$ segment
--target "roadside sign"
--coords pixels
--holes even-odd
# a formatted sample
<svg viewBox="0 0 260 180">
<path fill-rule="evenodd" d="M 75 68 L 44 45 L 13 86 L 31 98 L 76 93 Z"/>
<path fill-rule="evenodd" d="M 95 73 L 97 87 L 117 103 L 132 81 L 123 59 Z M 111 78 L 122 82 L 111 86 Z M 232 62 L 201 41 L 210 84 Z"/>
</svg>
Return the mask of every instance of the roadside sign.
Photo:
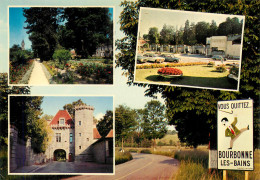
<svg viewBox="0 0 260 180">
<path fill-rule="evenodd" d="M 230 101 L 219 101 L 217 106 L 218 110 L 217 126 L 218 134 L 218 169 L 235 170 L 253 170 L 254 166 L 253 159 L 254 154 L 253 151 L 253 100 L 234 100 Z"/>
</svg>

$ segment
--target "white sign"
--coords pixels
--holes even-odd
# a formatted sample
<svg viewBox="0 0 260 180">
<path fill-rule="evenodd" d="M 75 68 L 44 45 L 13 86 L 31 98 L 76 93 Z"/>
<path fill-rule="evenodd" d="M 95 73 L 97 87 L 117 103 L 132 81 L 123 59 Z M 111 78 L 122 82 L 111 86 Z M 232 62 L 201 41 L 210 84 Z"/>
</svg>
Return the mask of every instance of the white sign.
<svg viewBox="0 0 260 180">
<path fill-rule="evenodd" d="M 253 100 L 235 100 L 231 101 L 218 101 L 218 116 L 217 120 L 218 134 L 218 169 L 243 170 L 253 170 L 254 166 L 253 161 L 253 108 Z"/>
</svg>

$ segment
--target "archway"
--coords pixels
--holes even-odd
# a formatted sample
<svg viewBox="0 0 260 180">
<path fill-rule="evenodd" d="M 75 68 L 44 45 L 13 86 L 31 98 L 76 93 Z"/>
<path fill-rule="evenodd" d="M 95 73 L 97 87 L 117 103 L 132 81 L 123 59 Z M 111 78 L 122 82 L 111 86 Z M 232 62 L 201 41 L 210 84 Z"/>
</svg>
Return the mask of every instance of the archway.
<svg viewBox="0 0 260 180">
<path fill-rule="evenodd" d="M 53 158 L 54 156 L 54 161 L 66 161 L 66 151 L 62 149 L 58 149 L 54 151 L 54 155 Z"/>
</svg>

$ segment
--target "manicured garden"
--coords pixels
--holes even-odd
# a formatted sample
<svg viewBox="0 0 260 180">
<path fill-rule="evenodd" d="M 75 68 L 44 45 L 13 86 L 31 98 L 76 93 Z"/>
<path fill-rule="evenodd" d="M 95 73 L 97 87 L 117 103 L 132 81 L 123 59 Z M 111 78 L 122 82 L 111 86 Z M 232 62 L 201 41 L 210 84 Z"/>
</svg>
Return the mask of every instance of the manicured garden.
<svg viewBox="0 0 260 180">
<path fill-rule="evenodd" d="M 237 89 L 237 82 L 230 82 L 227 77 L 229 73 L 229 66 L 221 65 L 216 67 L 214 63 L 210 62 L 211 63 L 176 63 L 160 64 L 156 64 L 140 65 L 136 67 L 135 78 L 135 82 L 147 82 L 157 84 L 161 84 L 170 85 L 168 84 L 177 85 L 197 86 L 202 87 L 218 88 L 229 89 Z"/>
<path fill-rule="evenodd" d="M 52 60 L 50 61 L 44 61 L 43 63 L 49 74 L 47 77 L 48 77 L 51 84 L 112 84 L 113 82 L 113 66 L 109 60 L 101 59 L 84 59 L 80 60 L 69 60 L 66 64 L 62 64 L 57 61 Z"/>
</svg>

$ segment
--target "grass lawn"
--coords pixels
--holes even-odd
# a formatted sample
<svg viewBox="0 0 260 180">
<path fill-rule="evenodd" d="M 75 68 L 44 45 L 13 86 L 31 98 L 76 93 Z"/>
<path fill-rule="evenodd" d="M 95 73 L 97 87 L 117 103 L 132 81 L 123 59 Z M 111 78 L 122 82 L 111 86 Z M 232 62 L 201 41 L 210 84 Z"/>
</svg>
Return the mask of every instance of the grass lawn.
<svg viewBox="0 0 260 180">
<path fill-rule="evenodd" d="M 227 75 L 229 74 L 228 71 L 224 72 L 225 73 L 216 72 L 215 67 L 208 67 L 204 65 L 199 65 L 195 66 L 186 66 L 178 67 L 178 69 L 182 70 L 184 76 L 180 77 L 170 78 L 165 78 L 157 74 L 157 71 L 161 68 L 147 69 L 136 69 L 135 77 L 135 81 L 142 82 L 161 84 L 169 85 L 169 84 L 194 86 L 205 87 L 217 88 L 230 89 L 237 89 L 237 83 L 232 83 L 228 80 Z"/>
</svg>

